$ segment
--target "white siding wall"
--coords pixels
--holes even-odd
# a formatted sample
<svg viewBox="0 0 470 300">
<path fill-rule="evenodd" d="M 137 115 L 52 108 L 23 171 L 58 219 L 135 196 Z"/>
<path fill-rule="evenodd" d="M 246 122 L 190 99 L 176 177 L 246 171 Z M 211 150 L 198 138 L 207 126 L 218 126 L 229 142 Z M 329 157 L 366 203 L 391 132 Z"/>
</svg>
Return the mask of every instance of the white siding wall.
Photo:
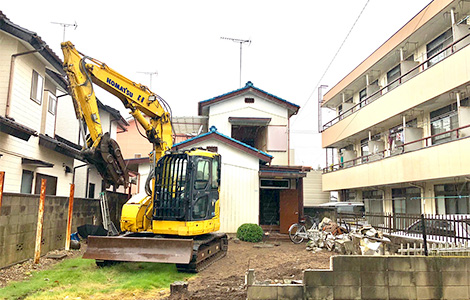
<svg viewBox="0 0 470 300">
<path fill-rule="evenodd" d="M 281 106 L 272 102 L 259 97 L 256 95 L 249 93 L 236 97 L 211 105 L 209 111 L 209 127 L 216 126 L 218 131 L 228 136 L 231 136 L 231 124 L 229 121 L 229 117 L 260 118 L 271 118 L 270 126 L 288 126 L 288 110 Z M 274 157 L 272 163 L 274 165 L 287 165 L 288 161 L 288 151 L 283 152 L 267 152 Z M 251 97 L 255 99 L 254 103 L 248 104 L 243 100 L 247 97 Z"/>
<path fill-rule="evenodd" d="M 313 170 L 307 173 L 307 177 L 303 178 L 304 198 L 304 206 L 312 206 L 317 205 L 322 203 L 326 203 L 330 201 L 330 192 L 322 192 L 322 171 Z"/>
<path fill-rule="evenodd" d="M 56 134 L 74 143 L 79 144 L 79 122 L 76 118 L 72 98 L 69 96 L 64 96 L 57 99 L 57 115 Z"/>
<path fill-rule="evenodd" d="M 48 109 L 49 103 L 49 98 L 50 96 L 54 96 L 54 93 L 49 92 L 45 92 L 44 95 L 44 100 L 45 102 L 43 107 L 44 111 L 43 116 L 44 114 L 45 120 L 45 127 L 44 134 L 49 135 L 47 136 L 54 137 L 55 135 L 55 123 L 56 117 L 54 114 L 50 113 Z"/>
<path fill-rule="evenodd" d="M 11 109 L 10 116 L 14 118 L 19 123 L 29 127 L 39 132 L 41 123 L 42 113 L 42 106 L 44 103 L 44 96 L 40 104 L 30 99 L 33 70 L 40 74 L 45 79 L 45 66 L 32 54 L 26 55 L 17 57 L 15 65 L 15 70 L 11 100 Z M 22 47 L 21 51 L 26 51 L 26 48 Z"/>
<path fill-rule="evenodd" d="M 0 31 L 0 43 L 1 47 L 0 52 L 0 115 L 4 116 L 6 109 L 6 103 L 8 87 L 10 69 L 11 55 L 17 52 L 17 47 L 18 42 L 14 39 L 6 34 Z"/>
<path fill-rule="evenodd" d="M 259 168 L 259 160 L 237 149 L 230 147 L 223 143 L 213 140 L 208 140 L 198 144 L 194 144 L 189 148 L 198 147 L 216 146 L 222 157 L 221 173 L 220 202 L 220 212 L 221 226 L 220 231 L 224 232 L 233 233 L 244 223 L 253 223 L 258 224 L 259 220 L 259 178 L 258 174 Z"/>
</svg>

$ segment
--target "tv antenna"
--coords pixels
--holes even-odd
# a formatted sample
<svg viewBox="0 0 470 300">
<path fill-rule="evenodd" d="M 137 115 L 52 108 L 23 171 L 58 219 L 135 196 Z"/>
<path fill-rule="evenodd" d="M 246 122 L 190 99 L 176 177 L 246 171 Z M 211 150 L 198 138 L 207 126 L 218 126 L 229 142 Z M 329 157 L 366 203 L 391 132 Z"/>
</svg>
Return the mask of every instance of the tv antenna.
<svg viewBox="0 0 470 300">
<path fill-rule="evenodd" d="M 63 42 L 65 42 L 65 32 L 67 27 L 74 27 L 75 30 L 78 26 L 77 22 L 75 20 L 74 24 L 67 23 L 53 22 L 50 23 L 54 24 L 59 25 L 63 27 Z"/>
<path fill-rule="evenodd" d="M 221 39 L 230 40 L 232 41 L 240 44 L 240 67 L 239 84 L 241 88 L 241 83 L 242 65 L 242 46 L 244 43 L 248 43 L 251 44 L 251 40 L 247 39 L 249 40 L 238 39 L 225 37 L 221 37 Z"/>
<path fill-rule="evenodd" d="M 146 74 L 144 75 L 149 75 L 150 79 L 150 82 L 149 87 L 151 91 L 152 89 L 152 79 L 154 75 L 158 75 L 158 72 L 156 71 L 152 72 L 138 72 L 136 73 Z"/>
</svg>

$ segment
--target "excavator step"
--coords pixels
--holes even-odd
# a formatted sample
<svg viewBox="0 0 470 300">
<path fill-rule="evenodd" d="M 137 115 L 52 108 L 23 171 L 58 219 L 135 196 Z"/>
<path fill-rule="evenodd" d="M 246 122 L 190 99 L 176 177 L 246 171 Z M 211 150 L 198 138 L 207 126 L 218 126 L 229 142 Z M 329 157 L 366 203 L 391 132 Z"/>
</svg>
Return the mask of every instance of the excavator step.
<svg viewBox="0 0 470 300">
<path fill-rule="evenodd" d="M 110 236 L 89 236 L 87 249 L 83 256 L 86 259 L 94 259 L 98 261 L 144 262 L 152 262 L 167 263 L 186 264 L 190 263 L 193 255 L 193 239 L 187 239 L 164 238 L 148 237 L 132 237 L 120 236 L 116 237 Z"/>
</svg>

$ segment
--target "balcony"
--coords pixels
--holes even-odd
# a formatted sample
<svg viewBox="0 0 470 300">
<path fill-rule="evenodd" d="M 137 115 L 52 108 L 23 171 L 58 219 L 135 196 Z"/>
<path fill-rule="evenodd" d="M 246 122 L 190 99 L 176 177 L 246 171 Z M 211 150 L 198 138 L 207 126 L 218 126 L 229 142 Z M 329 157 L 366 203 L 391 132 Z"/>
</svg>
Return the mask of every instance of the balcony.
<svg viewBox="0 0 470 300">
<path fill-rule="evenodd" d="M 379 124 L 390 118 L 401 114 L 441 95 L 459 86 L 467 84 L 470 79 L 470 61 L 466 58 L 470 57 L 470 47 L 467 47 L 470 37 L 469 33 L 427 59 L 423 63 L 413 66 L 407 63 L 402 65 L 402 70 L 407 71 L 401 76 L 384 87 L 375 91 L 365 99 L 349 108 L 323 126 L 322 141 L 323 147 L 334 147 L 334 144 Z M 431 61 L 433 63 L 432 67 L 428 67 Z M 361 114 L 359 118 L 356 117 Z"/>
<path fill-rule="evenodd" d="M 393 184 L 407 182 L 412 182 L 437 179 L 449 177 L 465 176 L 470 168 L 470 160 L 466 159 L 470 145 L 470 124 L 458 128 L 405 143 L 392 149 L 386 149 L 373 154 L 359 157 L 333 165 L 323 169 L 323 190 L 327 191 Z"/>
</svg>

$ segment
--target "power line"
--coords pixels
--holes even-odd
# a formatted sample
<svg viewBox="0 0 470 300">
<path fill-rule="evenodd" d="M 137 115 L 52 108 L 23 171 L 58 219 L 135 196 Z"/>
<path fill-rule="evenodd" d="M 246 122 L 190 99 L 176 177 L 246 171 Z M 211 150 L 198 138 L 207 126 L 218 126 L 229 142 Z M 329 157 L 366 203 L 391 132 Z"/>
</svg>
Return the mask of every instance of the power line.
<svg viewBox="0 0 470 300">
<path fill-rule="evenodd" d="M 353 24 L 350 29 L 343 41 L 330 62 L 321 76 L 316 85 L 307 99 L 304 104 L 300 109 L 299 111 L 299 115 L 300 113 L 310 100 L 313 94 L 318 88 L 321 82 L 339 53 L 348 38 L 367 6 L 370 1 L 371 0 L 367 0 L 364 6 Z M 292 126 L 293 126 L 298 118 L 296 118 L 291 125 Z"/>
</svg>

